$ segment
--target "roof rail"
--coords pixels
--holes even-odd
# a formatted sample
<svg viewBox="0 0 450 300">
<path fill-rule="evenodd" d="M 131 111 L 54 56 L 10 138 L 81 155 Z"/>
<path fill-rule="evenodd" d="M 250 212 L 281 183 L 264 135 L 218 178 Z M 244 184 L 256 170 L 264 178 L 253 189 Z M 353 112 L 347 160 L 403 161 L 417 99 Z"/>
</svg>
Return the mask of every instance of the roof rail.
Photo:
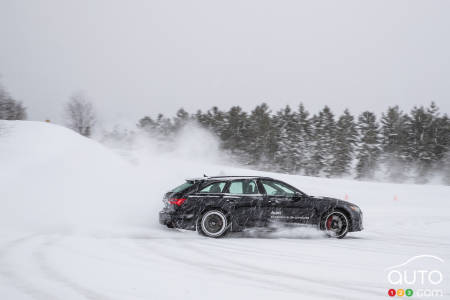
<svg viewBox="0 0 450 300">
<path fill-rule="evenodd" d="M 254 176 L 245 175 L 241 176 L 237 175 L 233 175 L 227 176 L 228 175 L 225 175 L 221 176 L 207 176 L 195 178 L 190 178 L 185 180 L 194 181 L 200 181 L 212 179 L 218 179 L 235 178 L 260 178 L 271 179 L 271 177 L 254 175 Z"/>
<path fill-rule="evenodd" d="M 234 175 L 232 176 L 224 175 L 222 176 L 209 176 L 206 178 L 225 178 L 232 177 L 230 178 L 237 177 L 248 177 L 252 178 L 257 177 L 262 177 L 260 176 L 244 176 Z"/>
</svg>

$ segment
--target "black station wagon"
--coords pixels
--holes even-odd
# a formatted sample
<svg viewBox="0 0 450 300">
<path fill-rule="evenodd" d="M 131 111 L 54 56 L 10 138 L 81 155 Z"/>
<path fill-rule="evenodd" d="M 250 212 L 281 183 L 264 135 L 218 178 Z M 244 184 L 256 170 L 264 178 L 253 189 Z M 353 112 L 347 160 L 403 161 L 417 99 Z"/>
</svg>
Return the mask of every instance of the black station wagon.
<svg viewBox="0 0 450 300">
<path fill-rule="evenodd" d="M 332 198 L 311 196 L 284 182 L 267 177 L 247 176 L 215 176 L 188 180 L 164 195 L 164 208 L 159 214 L 160 223 L 170 228 L 178 228 L 195 230 L 206 236 L 216 238 L 224 236 L 229 230 L 234 232 L 253 227 L 273 227 L 273 223 L 291 225 L 314 225 L 327 233 L 330 237 L 342 238 L 349 232 L 359 231 L 363 230 L 362 219 L 362 212 L 357 205 L 341 200 Z"/>
</svg>

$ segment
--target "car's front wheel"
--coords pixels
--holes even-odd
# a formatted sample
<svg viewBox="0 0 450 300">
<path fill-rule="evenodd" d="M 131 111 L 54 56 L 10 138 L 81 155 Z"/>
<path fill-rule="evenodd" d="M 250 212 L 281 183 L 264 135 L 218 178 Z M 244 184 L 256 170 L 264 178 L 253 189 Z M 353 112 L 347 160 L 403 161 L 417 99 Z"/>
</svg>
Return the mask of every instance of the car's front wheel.
<svg viewBox="0 0 450 300">
<path fill-rule="evenodd" d="M 209 237 L 217 238 L 221 237 L 225 235 L 228 229 L 228 223 L 227 218 L 224 213 L 218 210 L 209 210 L 203 214 L 201 218 L 197 224 L 197 230 L 199 233 Z"/>
<path fill-rule="evenodd" d="M 348 233 L 349 227 L 349 222 L 347 216 L 343 213 L 339 211 L 333 211 L 329 213 L 328 213 L 323 220 L 323 227 L 326 232 L 328 236 L 335 238 L 342 238 Z"/>
</svg>

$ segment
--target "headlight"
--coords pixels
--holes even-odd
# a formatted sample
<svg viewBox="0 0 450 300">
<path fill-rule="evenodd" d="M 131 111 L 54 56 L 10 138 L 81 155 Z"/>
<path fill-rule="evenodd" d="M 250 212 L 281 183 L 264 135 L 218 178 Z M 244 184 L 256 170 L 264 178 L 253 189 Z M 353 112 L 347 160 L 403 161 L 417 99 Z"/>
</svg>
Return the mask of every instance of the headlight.
<svg viewBox="0 0 450 300">
<path fill-rule="evenodd" d="M 360 212 L 361 211 L 359 207 L 357 206 L 350 206 L 351 209 L 356 212 Z"/>
</svg>

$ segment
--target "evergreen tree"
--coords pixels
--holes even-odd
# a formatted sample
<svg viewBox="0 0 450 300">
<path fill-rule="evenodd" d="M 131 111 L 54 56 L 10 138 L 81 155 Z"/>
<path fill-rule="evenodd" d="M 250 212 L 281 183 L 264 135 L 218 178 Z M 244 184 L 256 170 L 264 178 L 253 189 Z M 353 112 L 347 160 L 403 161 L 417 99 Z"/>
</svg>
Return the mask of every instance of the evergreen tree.
<svg viewBox="0 0 450 300">
<path fill-rule="evenodd" d="M 356 178 L 361 179 L 373 179 L 375 174 L 380 153 L 379 125 L 376 121 L 376 117 L 372 112 L 366 111 L 361 114 L 358 119 L 359 142 L 358 155 L 357 154 Z"/>
<path fill-rule="evenodd" d="M 433 102 L 427 110 L 423 107 L 414 107 L 410 114 L 410 117 L 408 125 L 408 134 L 409 154 L 413 158 L 416 168 L 416 182 L 423 183 L 428 181 L 429 174 L 433 167 L 434 163 L 438 161 L 438 153 L 440 148 L 437 142 L 437 134 L 439 131 L 438 127 L 439 121 L 438 114 L 438 109 Z"/>
<path fill-rule="evenodd" d="M 251 113 L 249 117 L 249 134 L 248 143 L 246 148 L 248 153 L 252 159 L 252 163 L 256 165 L 265 166 L 274 160 L 274 154 L 277 149 L 275 132 L 269 108 L 264 102 L 263 104 L 257 106 Z"/>
<path fill-rule="evenodd" d="M 312 143 L 313 147 L 311 174 L 317 176 L 323 175 L 328 177 L 332 175 L 332 166 L 334 158 L 335 142 L 336 124 L 334 118 L 334 116 L 328 106 L 325 106 L 319 113 L 313 117 L 313 139 Z"/>
<path fill-rule="evenodd" d="M 433 172 L 435 174 L 441 174 L 443 177 L 443 182 L 450 185 L 450 120 L 447 114 L 444 114 L 442 117 L 438 117 L 435 121 L 433 127 L 433 139 L 435 144 L 434 149 L 436 157 L 435 156 L 436 161 L 432 164 L 434 165 Z"/>
<path fill-rule="evenodd" d="M 446 113 L 443 116 L 436 119 L 434 125 L 433 135 L 433 139 L 435 144 L 436 159 L 439 167 L 439 162 L 443 160 L 448 152 L 450 151 L 450 119 Z"/>
<path fill-rule="evenodd" d="M 225 127 L 225 114 L 218 107 L 214 106 L 210 111 L 209 109 L 207 113 L 210 121 L 210 125 L 213 131 L 223 140 L 223 134 Z"/>
<path fill-rule="evenodd" d="M 202 113 L 201 110 L 198 110 L 194 117 L 201 125 L 207 129 L 208 129 L 215 133 L 220 137 L 222 132 L 223 126 L 224 128 L 225 115 L 218 107 L 214 106 L 209 110 L 205 113 Z"/>
<path fill-rule="evenodd" d="M 388 179 L 395 182 L 402 182 L 407 178 L 408 166 L 411 159 L 408 152 L 408 117 L 400 110 L 398 106 L 388 108 L 387 112 L 382 114 L 381 122 L 382 126 L 381 131 L 381 145 L 383 152 L 381 156 L 383 162 L 386 168 Z"/>
<path fill-rule="evenodd" d="M 170 118 L 166 118 L 163 114 L 159 114 L 156 121 L 156 129 L 162 138 L 166 136 L 170 137 L 173 135 L 174 131 L 174 126 Z"/>
<path fill-rule="evenodd" d="M 297 143 L 296 134 L 298 134 L 298 125 L 296 122 L 296 116 L 289 106 L 286 107 L 277 113 L 273 118 L 273 122 L 276 129 L 276 135 L 277 147 L 274 156 L 274 162 L 276 163 L 278 170 L 288 173 L 292 173 L 296 171 L 298 157 L 297 152 Z"/>
<path fill-rule="evenodd" d="M 155 122 L 151 117 L 147 116 L 146 116 L 142 118 L 138 121 L 137 127 L 142 129 L 146 129 L 152 128 L 154 127 L 156 123 Z"/>
<path fill-rule="evenodd" d="M 192 117 L 204 128 L 207 129 L 211 129 L 210 123 L 211 123 L 209 119 L 207 114 L 203 113 L 201 110 L 197 110 L 196 114 Z"/>
<path fill-rule="evenodd" d="M 348 109 L 345 109 L 344 114 L 340 116 L 336 124 L 336 130 L 334 146 L 334 159 L 331 165 L 331 170 L 330 175 L 336 177 L 345 175 L 350 173 L 351 164 L 353 159 L 354 155 L 355 146 L 357 141 L 357 132 L 356 125 L 354 121 L 354 117 L 350 113 Z"/>
<path fill-rule="evenodd" d="M 234 155 L 241 159 L 239 160 L 246 162 L 247 158 L 245 150 L 246 150 L 248 133 L 248 126 L 247 113 L 242 110 L 240 106 L 232 106 L 229 111 L 225 113 L 224 118 L 224 124 L 221 138 L 223 142 L 223 148 L 229 150 Z"/>
<path fill-rule="evenodd" d="M 315 176 L 319 176 L 321 172 L 324 167 L 324 156 L 322 152 L 322 146 L 319 138 L 317 134 L 321 134 L 323 130 L 323 125 L 321 120 L 318 115 L 314 115 L 311 120 L 312 124 L 312 138 L 310 142 L 311 150 L 310 148 L 311 154 L 311 159 L 307 175 Z"/>
<path fill-rule="evenodd" d="M 181 108 L 177 111 L 176 116 L 173 121 L 173 130 L 176 131 L 180 130 L 185 124 L 189 121 L 190 117 L 189 113 L 187 112 L 182 108 Z"/>
<path fill-rule="evenodd" d="M 171 120 L 169 118 L 165 118 L 163 114 L 158 114 L 158 115 L 155 121 L 151 117 L 147 116 L 139 120 L 137 127 L 145 131 L 154 137 L 162 138 L 167 137 L 171 137 L 174 132 L 174 127 Z"/>
<path fill-rule="evenodd" d="M 296 133 L 294 139 L 296 147 L 296 152 L 295 173 L 299 173 L 307 175 L 311 174 L 313 166 L 312 167 L 311 160 L 312 154 L 311 145 L 313 132 L 312 131 L 312 122 L 309 116 L 309 112 L 305 108 L 303 104 L 301 103 L 295 116 L 296 122 L 297 124 L 296 129 Z"/>
<path fill-rule="evenodd" d="M 450 185 L 450 150 L 444 154 L 441 163 L 441 168 L 443 168 L 439 171 L 442 173 L 443 179 L 443 183 L 449 185 Z"/>
</svg>

